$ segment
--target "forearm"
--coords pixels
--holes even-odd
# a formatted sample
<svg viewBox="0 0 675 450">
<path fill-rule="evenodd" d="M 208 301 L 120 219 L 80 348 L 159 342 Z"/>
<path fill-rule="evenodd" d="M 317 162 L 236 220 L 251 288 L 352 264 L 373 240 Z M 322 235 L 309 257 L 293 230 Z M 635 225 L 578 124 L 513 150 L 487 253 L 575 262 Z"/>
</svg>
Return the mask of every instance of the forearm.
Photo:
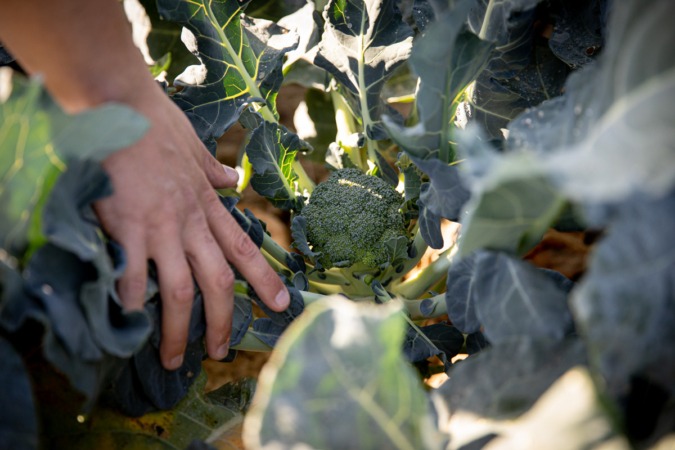
<svg viewBox="0 0 675 450">
<path fill-rule="evenodd" d="M 121 5 L 115 0 L 0 0 L 0 39 L 21 65 L 31 74 L 41 74 L 48 89 L 67 111 L 74 112 L 108 101 L 117 101 L 128 103 L 132 99 L 143 96 L 147 90 L 157 89 L 138 50 L 133 43 L 129 27 Z"/>
</svg>

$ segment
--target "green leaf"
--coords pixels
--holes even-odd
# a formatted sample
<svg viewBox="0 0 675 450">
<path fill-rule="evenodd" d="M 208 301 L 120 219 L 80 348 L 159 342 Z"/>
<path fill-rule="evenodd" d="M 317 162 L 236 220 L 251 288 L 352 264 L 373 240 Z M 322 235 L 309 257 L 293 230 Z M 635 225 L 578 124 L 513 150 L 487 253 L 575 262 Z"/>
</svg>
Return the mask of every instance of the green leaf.
<svg viewBox="0 0 675 450">
<path fill-rule="evenodd" d="M 534 106 L 542 101 L 561 94 L 565 79 L 569 72 L 568 67 L 555 56 L 544 39 L 539 38 L 533 30 L 540 18 L 537 14 L 537 6 L 541 0 L 478 0 L 469 17 L 469 25 L 479 37 L 496 44 L 488 65 L 477 79 L 470 96 L 473 119 L 482 124 L 489 137 L 493 139 L 503 139 L 501 129 L 506 127 L 509 121 L 526 108 Z M 577 10 L 569 8 L 572 16 Z"/>
<path fill-rule="evenodd" d="M 20 258 L 31 243 L 30 228 L 40 229 L 40 211 L 52 186 L 60 174 L 65 171 L 68 159 L 90 159 L 99 161 L 118 149 L 129 146 L 139 139 L 148 128 L 147 121 L 128 107 L 114 104 L 109 104 L 74 115 L 66 114 L 50 99 L 38 79 L 28 80 L 15 74 L 11 79 L 11 85 L 0 87 L 0 110 L 0 246 Z M 41 239 L 38 230 L 32 238 Z M 5 75 L 12 72 L 7 69 L 2 69 Z"/>
<path fill-rule="evenodd" d="M 618 216 L 609 226 L 606 237 L 599 243 L 591 258 L 587 274 L 572 293 L 571 305 L 581 332 L 588 343 L 591 360 L 602 375 L 611 394 L 623 395 L 630 386 L 630 380 L 639 376 L 668 389 L 672 398 L 675 393 L 675 357 L 672 351 L 675 345 L 675 277 L 675 241 L 671 238 L 675 226 L 675 193 L 663 199 L 656 201 L 639 199 L 623 207 Z"/>
<path fill-rule="evenodd" d="M 0 343 L 0 384 L 3 388 L 3 394 L 0 398 L 0 443 L 3 448 L 34 449 L 38 448 L 37 436 L 38 426 L 35 408 L 35 402 L 29 375 L 20 355 L 6 339 L 2 336 Z M 4 271 L 9 269 L 0 261 L 0 293 L 3 293 L 5 280 Z"/>
<path fill-rule="evenodd" d="M 258 448 L 289 447 L 303 445 L 313 448 L 392 448 L 409 449 L 440 448 L 441 442 L 434 429 L 427 397 L 417 375 L 401 354 L 402 341 L 405 335 L 406 324 L 394 302 L 376 306 L 353 303 L 337 295 L 309 305 L 304 314 L 290 326 L 280 340 L 268 364 L 264 367 L 252 405 L 244 424 L 244 439 L 247 447 Z"/>
<path fill-rule="evenodd" d="M 566 203 L 564 199 L 552 185 L 532 156 L 525 154 L 513 154 L 506 157 L 495 153 L 493 161 L 480 170 L 486 171 L 474 183 L 471 200 L 465 206 L 469 213 L 462 219 L 463 231 L 459 241 L 459 253 L 463 257 L 478 249 L 499 250 L 522 255 L 540 240 L 544 233 L 555 221 L 562 211 Z"/>
<path fill-rule="evenodd" d="M 480 252 L 477 258 L 473 294 L 474 298 L 467 300 L 475 304 L 476 316 L 487 339 L 494 344 L 515 336 L 526 335 L 538 339 L 560 340 L 573 330 L 572 319 L 567 303 L 567 292 L 559 287 L 557 283 L 545 273 L 528 263 L 511 257 L 503 253 L 487 252 Z"/>
<path fill-rule="evenodd" d="M 198 59 L 191 53 L 190 53 L 181 40 L 182 26 L 176 23 L 161 19 L 158 9 L 156 0 L 139 0 L 145 11 L 145 16 L 137 15 L 135 20 L 139 24 L 136 26 L 142 27 L 144 21 L 149 21 L 149 30 L 147 30 L 146 43 L 148 54 L 157 64 L 164 63 L 164 65 L 157 68 L 167 72 L 167 81 L 172 81 L 190 65 L 194 65 L 199 63 Z"/>
<path fill-rule="evenodd" d="M 450 373 L 450 379 L 440 387 L 438 392 L 453 412 L 464 411 L 484 420 L 495 419 L 513 419 L 528 410 L 556 379 L 572 367 L 585 362 L 585 349 L 579 339 L 569 339 L 562 342 L 553 342 L 546 339 L 527 337 L 518 337 L 498 343 L 471 356 L 461 363 L 454 366 Z"/>
<path fill-rule="evenodd" d="M 627 450 L 632 448 L 624 437 L 617 432 L 612 416 L 600 400 L 591 373 L 581 365 L 567 371 L 547 389 L 528 411 L 514 420 L 495 420 L 475 415 L 468 411 L 460 410 L 454 414 L 443 428 L 448 429 L 454 448 L 479 448 L 487 442 L 487 448 L 498 450 L 507 450 L 511 449 L 528 450 L 550 449 L 555 450 L 580 449 L 596 449 Z"/>
<path fill-rule="evenodd" d="M 297 46 L 297 36 L 269 21 L 249 18 L 242 14 L 248 2 L 216 1 L 158 0 L 158 9 L 163 18 L 183 25 L 193 36 L 187 40 L 189 50 L 198 55 L 205 73 L 198 85 L 186 87 L 174 96 L 174 100 L 187 114 L 200 137 L 210 149 L 215 149 L 215 142 L 238 118 L 244 105 L 254 99 L 262 99 L 267 103 L 259 108 L 264 120 L 277 123 L 276 96 L 282 81 L 281 71 L 284 55 Z"/>
<path fill-rule="evenodd" d="M 656 196 L 664 195 L 675 186 L 675 165 L 671 163 L 675 157 L 674 109 L 671 100 L 675 95 L 675 54 L 667 49 L 675 39 L 675 30 L 666 23 L 673 11 L 673 4 L 666 2 L 625 1 L 616 3 L 610 20 L 607 45 L 593 67 L 588 66 L 572 75 L 566 84 L 564 97 L 522 116 L 510 126 L 509 148 L 531 150 L 541 154 L 547 170 L 567 195 L 583 203 L 616 202 L 635 192 L 644 192 Z"/>
<path fill-rule="evenodd" d="M 356 116 L 360 116 L 363 129 L 368 139 L 379 140 L 387 137 L 382 127 L 381 116 L 386 109 L 381 94 L 386 79 L 408 58 L 412 45 L 412 30 L 403 21 L 394 0 L 377 0 L 373 1 L 353 0 L 331 0 L 324 11 L 325 28 L 314 63 L 332 74 L 348 92 L 347 98 Z"/>
<path fill-rule="evenodd" d="M 290 132 L 284 127 L 276 123 L 264 121 L 252 133 L 246 150 L 248 158 L 253 167 L 254 173 L 251 178 L 251 185 L 259 194 L 264 196 L 276 207 L 287 210 L 291 209 L 299 211 L 302 207 L 304 198 L 297 185 L 298 175 L 293 166 L 298 151 L 307 148 L 308 144 L 298 138 L 298 136 Z"/>
<path fill-rule="evenodd" d="M 83 449 L 167 449 L 186 448 L 195 439 L 205 440 L 214 445 L 227 442 L 227 431 L 241 423 L 243 410 L 247 405 L 239 400 L 251 396 L 250 385 L 241 385 L 237 390 L 227 385 L 219 390 L 205 394 L 206 375 L 202 374 L 195 380 L 186 397 L 172 410 L 152 413 L 136 418 L 131 418 L 103 405 L 99 406 L 86 416 L 79 416 L 78 422 L 77 398 L 64 386 L 54 385 L 54 381 L 49 381 L 52 393 L 50 397 L 43 397 L 43 424 L 42 441 L 56 448 Z"/>
<path fill-rule="evenodd" d="M 437 158 L 444 162 L 452 162 L 455 156 L 452 136 L 454 128 L 455 112 L 465 88 L 481 71 L 486 65 L 493 45 L 480 40 L 472 33 L 465 29 L 464 23 L 471 6 L 471 2 L 465 1 L 458 4 L 456 8 L 444 13 L 427 27 L 424 35 L 415 42 L 410 62 L 412 69 L 421 77 L 416 99 L 421 123 L 411 128 L 403 128 L 390 119 L 385 117 L 385 122 L 393 140 L 407 153 L 419 159 L 428 159 Z"/>
</svg>

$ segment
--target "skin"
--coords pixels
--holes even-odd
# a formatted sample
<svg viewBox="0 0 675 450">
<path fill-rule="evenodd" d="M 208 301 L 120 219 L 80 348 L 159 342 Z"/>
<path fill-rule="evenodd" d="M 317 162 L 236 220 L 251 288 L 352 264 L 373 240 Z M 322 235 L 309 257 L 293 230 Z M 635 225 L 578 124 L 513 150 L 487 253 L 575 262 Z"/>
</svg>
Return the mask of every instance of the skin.
<svg viewBox="0 0 675 450">
<path fill-rule="evenodd" d="M 67 112 L 74 113 L 111 101 L 127 104 L 150 120 L 151 128 L 139 142 L 108 157 L 103 163 L 112 181 L 115 194 L 96 203 L 95 209 L 104 229 L 126 249 L 128 264 L 118 283 L 118 290 L 123 306 L 129 310 L 142 309 L 147 279 L 147 262 L 152 259 L 157 266 L 163 308 L 161 358 L 165 368 L 172 370 L 182 366 L 193 296 L 193 275 L 203 292 L 207 325 L 206 339 L 208 355 L 221 360 L 228 352 L 232 317 L 234 276 L 228 262 L 236 267 L 271 309 L 282 312 L 289 304 L 288 291 L 253 243 L 221 204 L 213 188 L 236 186 L 237 175 L 234 170 L 217 162 L 204 147 L 185 116 L 162 91 L 152 78 L 140 53 L 133 44 L 129 27 L 120 4 L 115 0 L 0 0 L 0 40 L 28 73 L 41 74 L 48 90 Z"/>
</svg>

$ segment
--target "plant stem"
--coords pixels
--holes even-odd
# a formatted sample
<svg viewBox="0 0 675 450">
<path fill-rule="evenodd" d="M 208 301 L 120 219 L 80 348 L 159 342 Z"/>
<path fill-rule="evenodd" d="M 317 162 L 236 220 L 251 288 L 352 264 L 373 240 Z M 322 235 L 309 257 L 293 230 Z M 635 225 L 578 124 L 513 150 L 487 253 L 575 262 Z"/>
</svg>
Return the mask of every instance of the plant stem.
<svg viewBox="0 0 675 450">
<path fill-rule="evenodd" d="M 433 285 L 445 276 L 452 263 L 453 258 L 457 250 L 457 246 L 453 245 L 438 255 L 438 259 L 426 267 L 415 277 L 394 285 L 389 289 L 396 295 L 411 299 L 420 297 Z"/>
<path fill-rule="evenodd" d="M 359 132 L 351 110 L 342 96 L 335 88 L 330 91 L 335 113 L 335 119 L 337 130 L 336 140 L 340 146 L 344 149 L 351 161 L 355 165 L 365 172 L 369 169 L 364 155 L 361 148 L 349 146 L 345 144 L 352 135 Z"/>
<path fill-rule="evenodd" d="M 442 315 L 447 314 L 447 308 L 445 300 L 445 294 L 438 294 L 436 296 L 420 300 L 403 299 L 404 304 L 408 314 L 412 320 L 420 320 L 433 318 L 442 316 Z M 423 303 L 425 306 L 425 310 L 430 310 L 430 313 L 424 314 L 421 309 Z"/>
<path fill-rule="evenodd" d="M 231 349 L 238 350 L 256 352 L 271 352 L 274 348 L 266 344 L 249 332 L 247 332 L 242 338 L 239 344 L 238 344 Z"/>
</svg>

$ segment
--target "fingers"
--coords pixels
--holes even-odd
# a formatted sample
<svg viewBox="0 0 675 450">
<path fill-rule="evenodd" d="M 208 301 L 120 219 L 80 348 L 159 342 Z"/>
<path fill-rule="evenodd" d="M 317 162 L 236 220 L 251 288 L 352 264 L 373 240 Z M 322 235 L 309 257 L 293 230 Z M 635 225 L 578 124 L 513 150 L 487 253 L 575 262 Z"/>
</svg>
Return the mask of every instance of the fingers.
<svg viewBox="0 0 675 450">
<path fill-rule="evenodd" d="M 147 285 L 147 257 L 143 243 L 143 238 L 141 234 L 133 235 L 127 237 L 126 242 L 121 243 L 127 254 L 126 269 L 117 283 L 117 288 L 120 298 L 123 307 L 128 310 L 138 310 L 142 309 L 144 304 Z"/>
<path fill-rule="evenodd" d="M 184 240 L 187 244 L 188 260 L 192 269 L 203 296 L 207 326 L 206 335 L 206 345 L 209 356 L 216 360 L 221 360 L 227 356 L 229 349 L 234 293 L 234 275 L 226 261 L 204 218 L 193 227 L 189 236 L 185 236 Z"/>
<path fill-rule="evenodd" d="M 154 251 L 152 256 L 157 266 L 162 307 L 162 332 L 160 348 L 160 355 L 163 366 L 170 371 L 181 367 L 188 337 L 188 331 L 194 294 L 194 287 L 190 269 L 180 242 L 179 233 L 175 233 L 162 233 L 150 238 L 152 247 Z"/>
<path fill-rule="evenodd" d="M 225 208 L 224 209 L 214 193 L 213 198 L 207 198 L 208 204 L 204 206 L 207 213 L 207 219 L 215 237 L 222 249 L 225 259 L 233 264 L 254 289 L 263 302 L 274 311 L 282 311 L 286 309 L 290 301 L 289 294 L 281 279 L 269 265 L 260 251 Z"/>
<path fill-rule="evenodd" d="M 204 148 L 202 166 L 209 182 L 211 186 L 218 189 L 232 187 L 236 187 L 238 179 L 238 174 L 235 169 L 221 164 Z"/>
</svg>

